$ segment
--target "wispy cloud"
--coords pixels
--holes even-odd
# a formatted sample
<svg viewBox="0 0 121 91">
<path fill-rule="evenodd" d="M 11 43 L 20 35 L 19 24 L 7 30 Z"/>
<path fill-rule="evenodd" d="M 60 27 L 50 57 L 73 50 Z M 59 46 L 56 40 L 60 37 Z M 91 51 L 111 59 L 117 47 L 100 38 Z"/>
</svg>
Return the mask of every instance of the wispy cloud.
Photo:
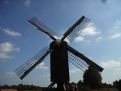
<svg viewBox="0 0 121 91">
<path fill-rule="evenodd" d="M 20 48 L 16 48 L 14 45 L 9 42 L 5 42 L 5 43 L 0 44 L 0 52 L 9 53 L 15 51 L 20 51 Z"/>
<path fill-rule="evenodd" d="M 91 23 L 79 34 L 80 35 L 75 38 L 75 42 L 84 42 L 89 43 L 90 41 L 91 40 L 86 40 L 85 37 L 92 36 L 96 36 L 102 33 L 99 31 L 98 32 L 96 26 L 92 23 Z"/>
<path fill-rule="evenodd" d="M 101 31 L 96 31 L 98 30 L 96 26 L 92 23 L 88 26 L 87 25 L 87 29 L 86 27 L 76 39 L 75 37 L 75 42 L 82 42 L 89 43 L 92 41 L 87 38 L 86 40 L 86 37 L 92 36 L 93 37 L 94 35 L 95 39 L 95 42 L 101 42 L 99 41 L 109 40 L 121 38 L 121 31 L 120 33 L 121 27 L 121 20 L 118 20 L 113 23 L 111 28 L 107 30 L 109 30 L 111 31 L 107 34 L 106 35 L 101 33 Z"/>
<path fill-rule="evenodd" d="M 84 37 L 80 36 L 76 37 L 75 40 L 76 42 L 80 42 L 84 41 Z"/>
<path fill-rule="evenodd" d="M 25 6 L 28 7 L 31 5 L 31 0 L 25 0 L 24 3 Z"/>
<path fill-rule="evenodd" d="M 92 23 L 90 23 L 82 32 L 80 35 L 85 36 L 93 36 L 97 35 L 101 33 L 99 30 L 98 32 L 96 26 Z"/>
<path fill-rule="evenodd" d="M 48 65 L 47 67 L 43 62 L 39 64 L 36 68 L 42 70 L 47 70 L 48 69 Z"/>
<path fill-rule="evenodd" d="M 76 68 L 72 69 L 70 71 L 71 74 L 75 74 L 80 72 L 80 69 Z"/>
<path fill-rule="evenodd" d="M 6 60 L 14 58 L 14 56 L 11 56 L 10 53 L 15 52 L 13 51 L 19 52 L 20 50 L 21 49 L 14 46 L 14 45 L 9 42 L 3 42 L 5 43 L 1 43 L 0 46 L 0 59 L 2 60 Z"/>
<path fill-rule="evenodd" d="M 121 37 L 121 33 L 116 33 L 111 35 L 108 37 L 111 39 L 116 39 Z"/>
<path fill-rule="evenodd" d="M 104 39 L 102 36 L 100 36 L 96 38 L 96 41 L 100 41 Z"/>
<path fill-rule="evenodd" d="M 120 33 L 121 27 L 121 21 L 120 20 L 116 20 L 118 21 L 115 21 L 110 29 L 107 29 L 111 31 L 109 33 L 105 35 L 103 34 L 99 31 L 96 30 L 98 30 L 96 26 L 92 23 L 88 26 L 87 25 L 87 29 L 86 27 L 76 39 L 75 37 L 75 42 L 82 42 L 89 43 L 92 41 L 87 38 L 86 40 L 86 37 L 92 36 L 93 37 L 94 35 L 95 39 L 95 42 L 101 42 L 99 41 L 109 40 L 121 38 L 121 31 Z"/>
<path fill-rule="evenodd" d="M 11 30 L 7 28 L 1 28 L 1 30 L 2 30 L 7 34 L 14 37 L 18 37 L 21 36 L 21 33 Z"/>
<path fill-rule="evenodd" d="M 121 20 L 116 20 L 113 24 L 110 30 L 112 31 L 111 36 L 110 34 L 108 38 L 111 39 L 116 39 L 121 37 L 121 31 L 120 33 L 121 27 Z"/>
<path fill-rule="evenodd" d="M 6 53 L 0 53 L 0 60 L 4 60 L 13 59 L 15 57 L 10 55 L 9 55 Z"/>
<path fill-rule="evenodd" d="M 121 62 L 120 61 L 112 60 L 107 60 L 109 61 L 105 61 L 101 63 L 101 66 L 105 68 L 111 68 L 120 67 L 121 66 Z"/>
<path fill-rule="evenodd" d="M 106 60 L 108 61 L 103 61 L 101 64 L 101 65 L 104 69 L 104 71 L 102 73 L 103 78 L 103 82 L 110 83 L 111 83 L 116 80 L 120 79 L 121 75 L 120 73 L 121 71 L 121 61 L 113 60 Z"/>
<path fill-rule="evenodd" d="M 74 41 L 78 43 L 83 43 L 81 42 L 86 43 L 90 43 L 91 41 L 84 38 L 85 37 L 79 36 L 77 37 L 76 37 Z"/>
<path fill-rule="evenodd" d="M 114 30 L 120 30 L 121 28 L 121 20 L 117 20 L 113 23 L 112 28 Z"/>
</svg>

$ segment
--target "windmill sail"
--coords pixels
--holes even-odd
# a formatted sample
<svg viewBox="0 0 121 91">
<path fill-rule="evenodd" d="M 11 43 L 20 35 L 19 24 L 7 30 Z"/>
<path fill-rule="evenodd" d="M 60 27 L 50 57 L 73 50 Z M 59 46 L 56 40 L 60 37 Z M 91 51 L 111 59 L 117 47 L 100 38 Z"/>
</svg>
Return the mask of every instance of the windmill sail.
<svg viewBox="0 0 121 91">
<path fill-rule="evenodd" d="M 77 21 L 77 22 L 66 31 L 63 35 L 64 35 L 62 39 L 63 41 L 66 37 L 69 41 L 72 41 L 76 36 L 77 38 L 78 34 L 80 34 L 81 30 L 83 30 L 88 24 L 90 20 L 87 18 L 83 16 Z"/>
<path fill-rule="evenodd" d="M 54 40 L 56 39 L 52 36 L 56 36 L 56 33 L 54 32 L 46 26 L 46 25 L 39 21 L 37 17 L 34 17 L 29 20 L 27 21 L 33 25 L 39 30 L 43 32 L 48 35 L 48 36 Z"/>
<path fill-rule="evenodd" d="M 70 42 L 74 40 L 76 37 L 80 35 L 80 34 L 87 25 L 89 24 L 90 20 L 87 18 L 86 18 L 76 27 L 75 28 L 72 33 L 68 36 L 67 35 L 67 40 L 71 41 Z"/>
<path fill-rule="evenodd" d="M 68 59 L 70 63 L 71 63 L 84 72 L 87 68 L 88 70 L 88 67 L 89 65 L 79 57 L 73 54 L 72 52 L 68 51 Z"/>
<path fill-rule="evenodd" d="M 72 57 L 75 57 L 76 56 L 76 58 L 79 63 L 79 60 L 82 60 L 85 61 L 85 62 L 80 62 L 83 63 L 85 69 L 86 67 L 91 66 L 94 67 L 96 69 L 101 72 L 103 71 L 103 68 L 96 64 L 97 64 L 92 61 L 91 60 L 71 47 L 69 46 L 67 46 L 69 52 L 73 53 L 71 54 L 72 55 L 72 54 L 75 55 L 75 56 L 72 56 Z M 78 68 L 79 64 L 77 64 L 77 62 L 76 62 L 75 63 L 73 62 L 74 65 L 77 65 Z M 75 60 L 72 60 L 75 61 Z M 85 62 L 87 62 L 85 63 Z M 80 58 L 80 59 L 79 59 Z M 72 62 L 72 61 L 71 62 Z"/>
<path fill-rule="evenodd" d="M 28 61 L 24 64 L 15 70 L 15 73 L 21 78 L 19 79 L 23 79 L 28 73 L 29 75 L 29 71 L 30 73 L 37 65 L 41 63 L 44 59 L 51 51 L 49 48 L 43 48 L 39 53 Z"/>
</svg>

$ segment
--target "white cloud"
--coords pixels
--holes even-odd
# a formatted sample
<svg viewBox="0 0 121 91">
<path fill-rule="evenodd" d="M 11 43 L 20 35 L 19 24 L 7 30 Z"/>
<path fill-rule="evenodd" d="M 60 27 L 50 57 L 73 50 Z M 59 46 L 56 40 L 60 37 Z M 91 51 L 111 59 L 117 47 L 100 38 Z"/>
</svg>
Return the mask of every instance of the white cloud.
<svg viewBox="0 0 121 91">
<path fill-rule="evenodd" d="M 121 21 L 119 20 L 115 21 L 113 24 L 113 28 L 112 26 L 113 30 L 120 30 L 121 28 Z"/>
<path fill-rule="evenodd" d="M 76 42 L 80 42 L 84 41 L 84 37 L 80 36 L 76 37 L 75 40 Z"/>
<path fill-rule="evenodd" d="M 102 38 L 104 37 L 100 36 L 96 38 L 96 41 L 100 41 L 104 39 Z"/>
<path fill-rule="evenodd" d="M 7 34 L 11 36 L 16 37 L 21 36 L 21 33 L 14 31 L 11 30 L 7 28 L 3 28 L 2 30 Z"/>
<path fill-rule="evenodd" d="M 90 23 L 81 33 L 80 35 L 85 36 L 94 36 L 100 34 L 100 31 L 95 31 L 97 30 L 96 26 L 92 23 Z"/>
<path fill-rule="evenodd" d="M 43 62 L 41 63 L 35 68 L 44 70 L 48 69 L 48 65 L 47 67 Z"/>
<path fill-rule="evenodd" d="M 28 7 L 30 6 L 31 2 L 31 0 L 25 0 L 24 3 L 25 6 Z"/>
<path fill-rule="evenodd" d="M 13 59 L 14 57 L 15 56 L 11 56 L 5 53 L 0 53 L 0 60 L 4 60 Z"/>
<path fill-rule="evenodd" d="M 83 30 L 81 30 L 83 31 L 79 34 L 80 35 L 75 38 L 75 42 L 81 42 L 90 43 L 91 41 L 85 38 L 91 36 L 96 36 L 102 33 L 99 31 L 98 32 L 96 26 L 92 23 L 91 23 Z"/>
<path fill-rule="evenodd" d="M 18 52 L 20 51 L 20 48 L 17 48 L 12 44 L 8 42 L 4 42 L 6 43 L 1 43 L 0 46 L 0 60 L 6 60 L 14 58 L 14 56 L 12 56 L 9 54 L 15 51 Z"/>
<path fill-rule="evenodd" d="M 110 36 L 109 37 L 109 38 L 114 39 L 121 37 L 121 33 L 117 33 L 113 34 Z"/>
<path fill-rule="evenodd" d="M 18 48 L 14 47 L 14 45 L 8 42 L 6 42 L 1 44 L 0 45 L 0 54 L 1 52 L 4 53 L 9 53 L 15 51 L 20 51 L 20 48 Z"/>
<path fill-rule="evenodd" d="M 73 69 L 71 69 L 70 72 L 71 74 L 75 74 L 80 72 L 81 70 L 77 68 Z"/>
<path fill-rule="evenodd" d="M 105 68 L 111 68 L 120 67 L 121 66 L 121 62 L 119 61 L 111 60 L 107 60 L 109 61 L 105 61 L 101 63 L 101 66 Z"/>
<path fill-rule="evenodd" d="M 114 81 L 120 79 L 121 75 L 120 73 L 121 71 L 121 61 L 111 60 L 107 60 L 109 61 L 105 61 L 101 63 L 101 65 L 104 69 L 102 73 L 103 81 L 104 82 L 113 84 L 111 83 Z"/>
<path fill-rule="evenodd" d="M 121 27 L 121 20 L 116 20 L 113 24 L 110 30 L 111 31 L 111 35 L 110 35 L 106 38 L 110 39 L 114 39 L 121 38 L 121 31 L 120 33 Z"/>
<path fill-rule="evenodd" d="M 90 36 L 94 37 L 92 36 L 95 36 L 95 41 L 98 42 L 102 41 L 103 40 L 107 40 L 121 38 L 121 31 L 120 33 L 121 27 L 121 21 L 119 20 L 117 20 L 117 21 L 113 23 L 112 27 L 109 29 L 111 31 L 108 33 L 111 33 L 105 36 L 103 35 L 102 34 L 100 31 L 97 31 L 97 27 L 92 23 L 91 22 L 89 26 L 86 26 L 88 27 L 84 29 L 79 35 L 79 37 L 78 35 L 76 39 L 75 37 L 75 42 L 81 42 L 90 43 L 91 41 L 91 39 L 89 40 L 86 39 Z"/>
<path fill-rule="evenodd" d="M 86 40 L 84 37 L 80 36 L 77 37 L 73 40 L 78 43 L 84 42 L 85 43 L 90 43 L 91 41 L 90 40 Z"/>
</svg>

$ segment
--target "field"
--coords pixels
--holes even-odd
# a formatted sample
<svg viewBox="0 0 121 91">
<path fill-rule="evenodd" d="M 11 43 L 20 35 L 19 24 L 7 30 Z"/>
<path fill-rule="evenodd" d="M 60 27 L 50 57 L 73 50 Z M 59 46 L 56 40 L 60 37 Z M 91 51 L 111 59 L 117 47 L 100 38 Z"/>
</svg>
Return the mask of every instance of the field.
<svg viewBox="0 0 121 91">
<path fill-rule="evenodd" d="M 94 89 L 82 88 L 84 89 L 76 90 L 75 91 L 120 91 L 115 88 L 104 88 L 98 89 Z M 21 90 L 9 89 L 1 89 L 0 91 L 56 91 L 54 90 L 49 90 L 45 89 L 41 90 L 43 89 L 39 90 Z M 75 90 L 68 90 L 70 91 L 74 91 Z"/>
<path fill-rule="evenodd" d="M 115 88 L 103 88 L 101 89 L 96 90 L 94 89 L 83 89 L 77 91 L 120 91 Z M 37 90 L 21 90 L 24 91 L 39 91 Z M 41 91 L 56 91 L 54 90 L 38 90 Z"/>
<path fill-rule="evenodd" d="M 118 89 L 114 88 L 102 88 L 100 89 L 83 89 L 78 91 L 120 91 Z"/>
</svg>

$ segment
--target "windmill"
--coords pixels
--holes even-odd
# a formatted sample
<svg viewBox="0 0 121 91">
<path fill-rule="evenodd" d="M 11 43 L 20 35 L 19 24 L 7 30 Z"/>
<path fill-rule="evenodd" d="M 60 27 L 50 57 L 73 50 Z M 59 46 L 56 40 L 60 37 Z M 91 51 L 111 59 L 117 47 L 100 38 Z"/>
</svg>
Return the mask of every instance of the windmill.
<svg viewBox="0 0 121 91">
<path fill-rule="evenodd" d="M 55 83 L 57 84 L 57 88 L 61 90 L 65 89 L 63 87 L 64 84 L 69 82 L 70 78 L 69 77 L 69 69 L 68 62 L 70 62 L 81 70 L 84 71 L 90 66 L 94 67 L 96 69 L 101 72 L 103 71 L 103 68 L 98 65 L 84 55 L 73 48 L 67 44 L 66 39 L 71 42 L 79 35 L 82 30 L 86 27 L 90 20 L 87 18 L 83 16 L 76 22 L 64 33 L 62 38 L 60 39 L 59 39 L 55 37 L 55 33 L 51 31 L 48 27 L 38 20 L 38 18 L 34 17 L 28 20 L 28 22 L 34 26 L 39 30 L 49 36 L 53 41 L 51 42 L 49 47 L 46 47 L 42 49 L 39 53 L 24 64 L 15 70 L 16 74 L 22 79 L 28 75 L 36 66 L 42 62 L 43 62 L 44 58 L 50 53 L 50 78 L 52 83 L 47 87 L 52 88 Z"/>
</svg>

